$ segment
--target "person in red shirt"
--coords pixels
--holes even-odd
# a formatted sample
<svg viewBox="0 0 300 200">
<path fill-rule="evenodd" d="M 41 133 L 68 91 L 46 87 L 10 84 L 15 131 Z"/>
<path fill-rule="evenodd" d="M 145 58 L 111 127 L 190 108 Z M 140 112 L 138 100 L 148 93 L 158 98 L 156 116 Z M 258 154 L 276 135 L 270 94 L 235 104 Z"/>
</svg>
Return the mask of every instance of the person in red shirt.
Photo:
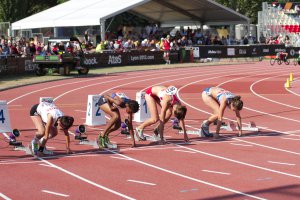
<svg viewBox="0 0 300 200">
<path fill-rule="evenodd" d="M 170 52 L 171 44 L 170 39 L 170 35 L 169 35 L 166 37 L 167 38 L 162 41 L 163 43 L 164 54 L 163 57 L 166 62 L 166 64 L 170 64 L 170 58 L 169 60 Z"/>
</svg>

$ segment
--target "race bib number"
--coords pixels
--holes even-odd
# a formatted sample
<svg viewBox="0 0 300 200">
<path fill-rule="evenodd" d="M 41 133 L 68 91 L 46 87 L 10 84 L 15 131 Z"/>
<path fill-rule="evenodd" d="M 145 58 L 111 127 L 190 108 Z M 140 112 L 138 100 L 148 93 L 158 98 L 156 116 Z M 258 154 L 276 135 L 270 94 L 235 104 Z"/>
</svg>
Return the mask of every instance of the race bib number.
<svg viewBox="0 0 300 200">
<path fill-rule="evenodd" d="M 173 86 L 169 86 L 166 90 L 166 94 L 169 95 L 175 95 L 177 92 L 177 88 Z"/>
</svg>

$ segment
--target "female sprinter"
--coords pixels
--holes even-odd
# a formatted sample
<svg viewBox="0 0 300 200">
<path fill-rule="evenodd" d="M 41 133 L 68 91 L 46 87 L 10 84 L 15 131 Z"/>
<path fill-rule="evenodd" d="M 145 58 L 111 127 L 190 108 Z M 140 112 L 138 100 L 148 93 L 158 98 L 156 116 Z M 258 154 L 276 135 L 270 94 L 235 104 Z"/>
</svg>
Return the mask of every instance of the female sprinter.
<svg viewBox="0 0 300 200">
<path fill-rule="evenodd" d="M 51 151 L 46 149 L 45 145 L 46 145 L 48 139 L 54 138 L 58 133 L 58 131 L 63 132 L 66 137 L 66 150 L 67 154 L 71 153 L 70 146 L 70 140 L 68 130 L 73 124 L 74 118 L 70 116 L 66 116 L 52 103 L 42 102 L 33 106 L 30 111 L 30 115 L 33 122 L 37 130 L 38 130 L 34 138 L 30 144 L 30 148 L 31 152 L 35 155 L 40 152 L 46 155 L 51 155 L 54 153 Z"/>
<path fill-rule="evenodd" d="M 168 122 L 172 114 L 180 121 L 180 125 L 184 133 L 184 140 L 188 143 L 188 137 L 186 133 L 185 124 L 184 120 L 187 110 L 186 106 L 182 106 L 176 94 L 177 92 L 177 88 L 173 86 L 166 87 L 162 86 L 154 86 L 146 89 L 146 97 L 145 97 L 147 105 L 151 115 L 151 117 L 144 122 L 138 127 L 136 129 L 139 139 L 145 140 L 143 133 L 144 128 L 153 124 L 159 121 L 158 129 L 158 133 L 160 133 L 160 145 L 165 143 L 163 134 L 164 130 L 164 124 Z M 159 116 L 157 105 L 161 107 L 161 111 Z"/>
<path fill-rule="evenodd" d="M 133 128 L 132 124 L 133 118 L 133 113 L 134 113 L 138 112 L 139 108 L 139 104 L 134 100 L 129 99 L 124 93 L 122 93 L 116 92 L 118 93 L 113 93 L 110 95 L 102 95 L 99 100 L 98 103 L 99 108 L 102 110 L 111 117 L 106 126 L 103 132 L 99 134 L 98 141 L 99 148 L 113 148 L 113 146 L 110 142 L 109 137 L 108 138 L 109 134 L 110 133 L 120 128 L 121 124 L 121 120 L 120 113 L 118 107 L 123 108 L 125 108 L 125 110 L 128 115 L 128 127 L 132 140 L 132 147 L 135 147 L 135 144 Z"/>
<path fill-rule="evenodd" d="M 210 87 L 203 90 L 202 94 L 202 98 L 205 104 L 209 106 L 213 111 L 213 113 L 209 118 L 202 123 L 201 128 L 201 133 L 207 137 L 212 137 L 210 136 L 218 137 L 223 118 L 224 112 L 226 107 L 227 107 L 236 113 L 237 121 L 239 132 L 238 136 L 242 136 L 242 131 L 241 127 L 242 127 L 241 121 L 240 110 L 242 110 L 243 106 L 243 101 L 241 100 L 241 96 L 238 96 L 230 92 L 218 87 Z M 210 134 L 209 131 L 209 125 L 215 121 L 217 120 L 216 134 L 214 135 Z"/>
</svg>

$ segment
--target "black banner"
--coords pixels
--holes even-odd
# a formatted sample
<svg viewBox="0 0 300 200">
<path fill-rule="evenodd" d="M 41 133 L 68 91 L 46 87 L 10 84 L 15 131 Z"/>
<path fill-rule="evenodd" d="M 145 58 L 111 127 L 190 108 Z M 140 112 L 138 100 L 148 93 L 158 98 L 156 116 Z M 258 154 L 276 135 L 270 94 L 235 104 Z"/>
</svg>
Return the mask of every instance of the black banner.
<svg viewBox="0 0 300 200">
<path fill-rule="evenodd" d="M 269 56 L 273 56 L 277 54 L 275 53 L 282 52 L 287 52 L 291 55 L 294 55 L 294 51 L 297 51 L 298 48 L 295 47 L 291 48 L 287 48 L 283 45 L 250 45 L 245 46 L 241 45 L 243 46 L 195 46 L 197 50 L 199 49 L 199 52 L 195 52 L 193 53 L 195 54 L 199 53 L 199 58 L 228 58 L 249 57 L 256 57 Z"/>
</svg>

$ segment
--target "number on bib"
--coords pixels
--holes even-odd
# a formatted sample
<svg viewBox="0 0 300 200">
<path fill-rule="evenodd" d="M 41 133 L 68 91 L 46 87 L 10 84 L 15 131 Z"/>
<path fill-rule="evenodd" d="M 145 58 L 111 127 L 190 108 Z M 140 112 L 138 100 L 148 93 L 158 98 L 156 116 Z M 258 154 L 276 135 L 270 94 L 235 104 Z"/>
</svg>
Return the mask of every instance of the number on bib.
<svg viewBox="0 0 300 200">
<path fill-rule="evenodd" d="M 4 113 L 4 111 L 2 109 L 0 112 L 0 120 L 2 123 L 3 124 L 5 120 Z"/>
<path fill-rule="evenodd" d="M 166 90 L 166 94 L 171 95 L 175 95 L 177 91 L 177 88 L 174 86 L 169 86 Z"/>
</svg>

